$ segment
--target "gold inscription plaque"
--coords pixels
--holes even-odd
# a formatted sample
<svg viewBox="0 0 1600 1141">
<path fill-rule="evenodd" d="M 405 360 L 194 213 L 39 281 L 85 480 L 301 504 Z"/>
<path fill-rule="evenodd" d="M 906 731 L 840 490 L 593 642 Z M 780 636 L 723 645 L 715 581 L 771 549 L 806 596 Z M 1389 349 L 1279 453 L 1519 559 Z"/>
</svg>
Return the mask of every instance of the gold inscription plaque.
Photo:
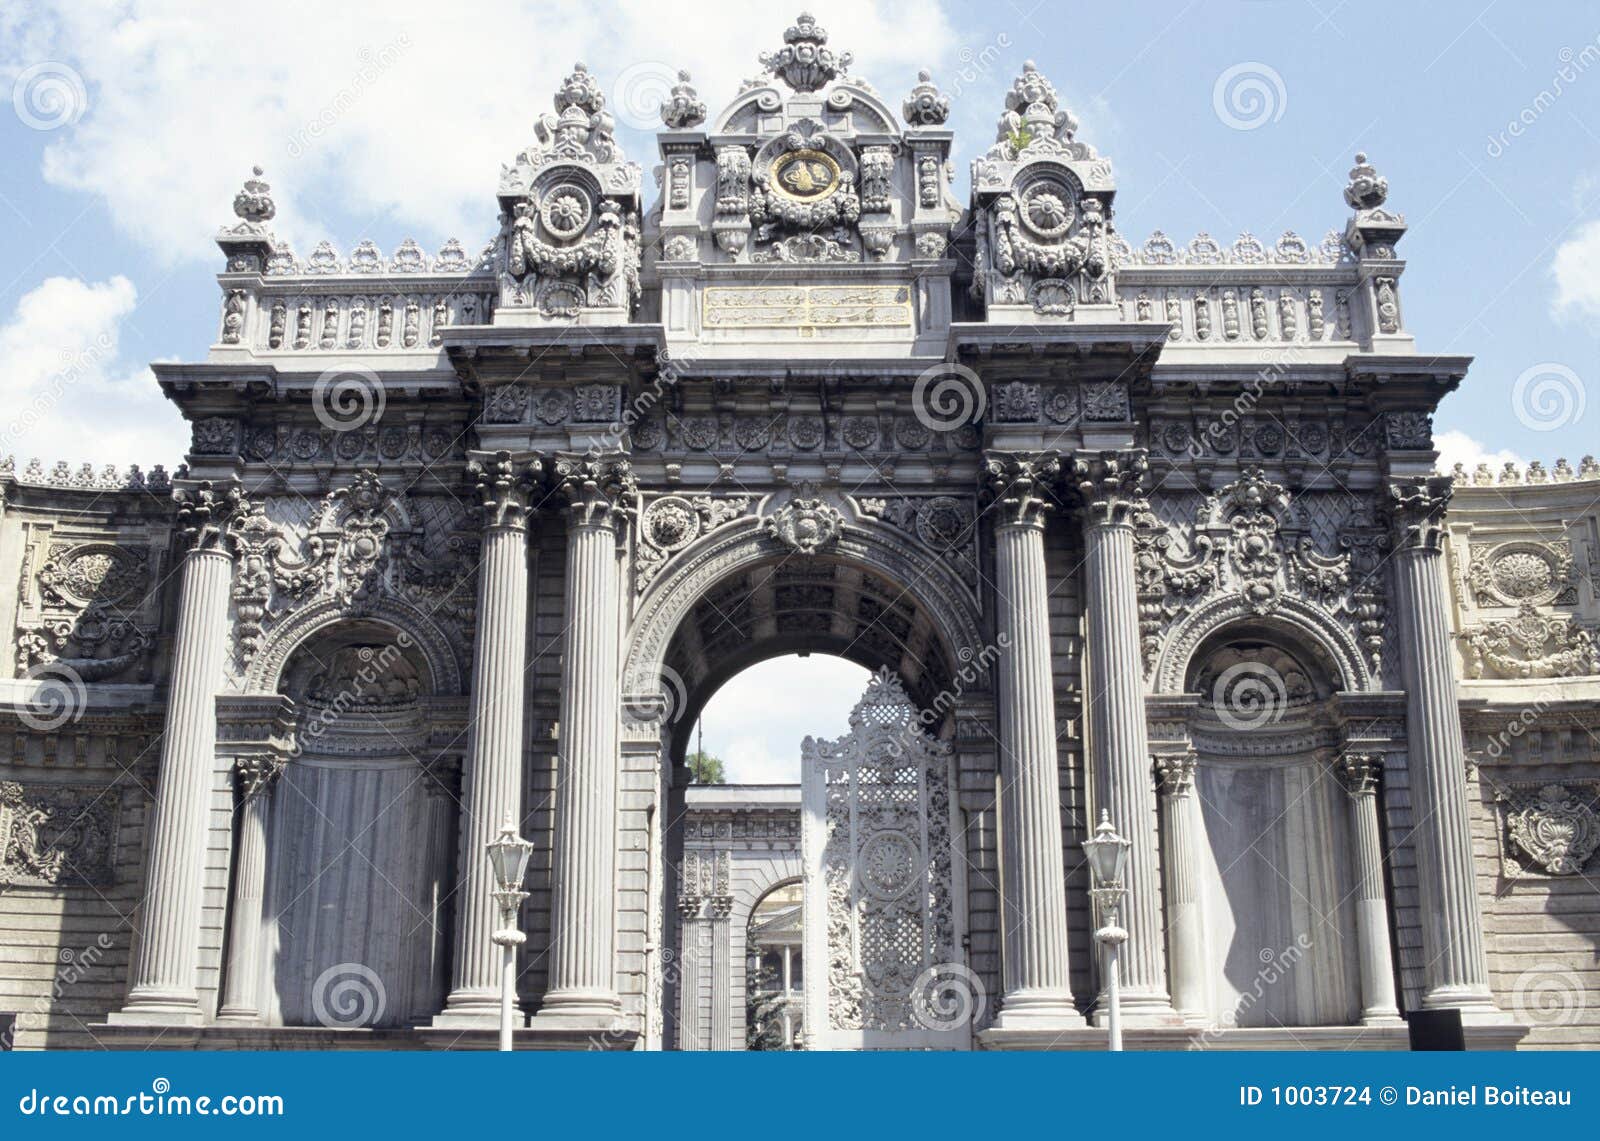
<svg viewBox="0 0 1600 1141">
<path fill-rule="evenodd" d="M 795 329 L 808 336 L 820 328 L 907 327 L 912 325 L 910 287 L 902 285 L 707 287 L 703 297 L 703 324 L 709 328 L 770 328 Z"/>
<path fill-rule="evenodd" d="M 777 160 L 772 167 L 773 183 L 780 193 L 799 201 L 808 202 L 819 201 L 834 192 L 839 184 L 840 169 L 838 163 L 824 152 L 808 149 L 802 149 L 788 153 Z"/>
</svg>

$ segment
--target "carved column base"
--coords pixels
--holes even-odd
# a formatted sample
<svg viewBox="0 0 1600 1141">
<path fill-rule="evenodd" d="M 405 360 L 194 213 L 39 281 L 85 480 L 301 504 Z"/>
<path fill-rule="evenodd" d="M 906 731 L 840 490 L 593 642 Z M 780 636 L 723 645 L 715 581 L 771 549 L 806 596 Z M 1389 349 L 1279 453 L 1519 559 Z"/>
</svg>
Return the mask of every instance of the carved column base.
<svg viewBox="0 0 1600 1141">
<path fill-rule="evenodd" d="M 207 1018 L 195 1000 L 179 995 L 164 995 L 134 992 L 130 996 L 124 1008 L 107 1014 L 107 1024 L 113 1026 L 148 1027 L 198 1027 L 206 1024 Z"/>
<path fill-rule="evenodd" d="M 1056 990 L 1020 990 L 1006 994 L 994 1023 L 995 1028 L 1002 1031 L 1025 1030 L 1043 1032 L 1084 1028 L 1086 1024 L 1082 1015 L 1077 1009 L 1069 993 Z"/>
<path fill-rule="evenodd" d="M 549 993 L 529 1024 L 536 1029 L 543 1028 L 554 1030 L 592 1032 L 596 1034 L 616 1033 L 623 1026 L 621 1002 L 615 993 L 600 990 L 590 991 L 565 990 Z"/>
</svg>

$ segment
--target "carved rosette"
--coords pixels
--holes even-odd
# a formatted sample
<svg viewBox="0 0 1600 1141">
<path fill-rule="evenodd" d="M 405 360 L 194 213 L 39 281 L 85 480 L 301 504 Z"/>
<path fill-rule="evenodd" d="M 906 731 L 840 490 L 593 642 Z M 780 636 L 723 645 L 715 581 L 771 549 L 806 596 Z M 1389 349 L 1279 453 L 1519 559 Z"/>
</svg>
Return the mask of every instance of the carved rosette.
<svg viewBox="0 0 1600 1141">
<path fill-rule="evenodd" d="M 1062 464 L 1056 456 L 996 452 L 986 456 L 980 475 L 985 500 L 999 513 L 998 525 L 1043 527 L 1046 516 L 1059 505 L 1053 489 L 1061 477 Z"/>
<path fill-rule="evenodd" d="M 1097 454 L 1078 455 L 1073 458 L 1071 476 L 1084 511 L 1086 523 L 1091 526 L 1111 525 L 1132 527 L 1137 514 L 1147 506 L 1142 496 L 1144 479 L 1149 467 L 1147 452 L 1141 448 L 1121 451 L 1104 451 Z"/>
<path fill-rule="evenodd" d="M 555 489 L 569 508 L 571 520 L 577 525 L 610 527 L 621 531 L 632 516 L 638 489 L 629 457 L 621 452 L 591 452 L 584 454 L 562 454 L 557 456 L 552 468 Z"/>
<path fill-rule="evenodd" d="M 468 463 L 467 474 L 473 479 L 484 526 L 520 529 L 526 526 L 528 512 L 539 487 L 544 465 L 540 460 L 515 459 L 510 451 L 501 450 L 489 458 Z"/>
<path fill-rule="evenodd" d="M 766 532 L 799 554 L 811 556 L 834 543 L 838 538 L 844 523 L 843 515 L 834 507 L 818 498 L 799 498 L 791 500 L 765 519 L 763 525 Z"/>
<path fill-rule="evenodd" d="M 1390 514 L 1398 550 L 1441 551 L 1444 539 L 1444 518 L 1452 492 L 1452 480 L 1447 475 L 1397 481 L 1389 486 Z"/>
</svg>

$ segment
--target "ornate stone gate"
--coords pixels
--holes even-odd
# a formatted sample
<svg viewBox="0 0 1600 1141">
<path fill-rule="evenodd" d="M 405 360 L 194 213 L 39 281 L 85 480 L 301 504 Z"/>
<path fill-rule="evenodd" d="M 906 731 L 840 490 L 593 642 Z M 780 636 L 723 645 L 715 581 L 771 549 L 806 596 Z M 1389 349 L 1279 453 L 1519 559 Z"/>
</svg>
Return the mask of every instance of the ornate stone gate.
<svg viewBox="0 0 1600 1141">
<path fill-rule="evenodd" d="M 850 733 L 834 741 L 805 738 L 802 757 L 805 950 L 810 970 L 806 991 L 806 1043 L 812 1048 L 968 1048 L 982 990 L 961 958 L 966 916 L 960 861 L 954 859 L 951 748 L 924 732 L 919 711 L 887 668 L 876 675 L 850 716 Z"/>
</svg>

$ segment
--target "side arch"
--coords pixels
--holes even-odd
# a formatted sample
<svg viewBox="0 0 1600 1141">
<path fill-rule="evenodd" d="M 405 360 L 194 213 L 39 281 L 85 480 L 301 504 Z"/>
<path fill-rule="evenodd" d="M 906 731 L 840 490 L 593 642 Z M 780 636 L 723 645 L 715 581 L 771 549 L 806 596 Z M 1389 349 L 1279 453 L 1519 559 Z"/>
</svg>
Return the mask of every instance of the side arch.
<svg viewBox="0 0 1600 1141">
<path fill-rule="evenodd" d="M 1234 594 L 1211 600 L 1188 614 L 1171 629 L 1154 672 L 1156 694 L 1181 694 L 1194 655 L 1209 636 L 1235 622 L 1250 622 L 1263 627 L 1275 627 L 1321 650 L 1338 669 L 1340 688 L 1346 691 L 1370 690 L 1374 676 L 1356 640 L 1323 610 L 1299 598 L 1283 598 L 1270 614 L 1260 615 L 1252 609 L 1242 595 Z"/>
<path fill-rule="evenodd" d="M 356 608 L 335 598 L 325 598 L 298 609 L 268 635 L 262 649 L 246 667 L 244 692 L 276 693 L 285 669 L 295 650 L 319 632 L 349 620 L 374 621 L 413 641 L 428 667 L 434 696 L 463 693 L 461 669 L 448 635 L 424 613 L 407 603 L 387 597 Z"/>
</svg>

